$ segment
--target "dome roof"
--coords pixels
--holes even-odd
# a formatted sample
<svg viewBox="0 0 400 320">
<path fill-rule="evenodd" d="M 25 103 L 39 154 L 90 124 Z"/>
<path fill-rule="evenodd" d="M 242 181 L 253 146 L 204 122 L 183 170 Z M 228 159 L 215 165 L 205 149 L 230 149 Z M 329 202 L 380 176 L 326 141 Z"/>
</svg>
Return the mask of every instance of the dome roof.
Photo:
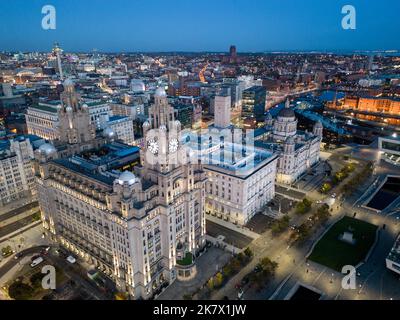
<svg viewBox="0 0 400 320">
<path fill-rule="evenodd" d="M 296 117 L 295 116 L 295 114 L 293 110 L 294 109 L 288 108 L 284 107 L 286 108 L 281 109 L 278 114 L 279 117 L 288 118 Z"/>
<path fill-rule="evenodd" d="M 118 183 L 122 185 L 125 183 L 129 183 L 127 184 L 131 185 L 136 182 L 136 177 L 132 172 L 128 171 L 123 171 L 125 172 L 121 173 L 118 179 Z"/>
<path fill-rule="evenodd" d="M 162 87 L 158 87 L 155 92 L 155 96 L 160 97 L 166 97 L 167 95 L 164 88 Z"/>
<path fill-rule="evenodd" d="M 39 148 L 39 152 L 41 153 L 44 153 L 45 155 L 49 155 L 55 152 L 56 152 L 56 150 L 54 146 L 52 144 L 48 143 L 46 143 L 42 144 Z"/>
<path fill-rule="evenodd" d="M 83 104 L 82 107 L 83 109 L 87 109 L 88 107 L 88 105 L 87 104 Z"/>
<path fill-rule="evenodd" d="M 146 121 L 143 123 L 143 127 L 149 127 L 150 126 L 150 122 L 149 121 Z"/>
<path fill-rule="evenodd" d="M 115 133 L 113 129 L 109 127 L 106 127 L 103 131 L 103 137 L 107 138 L 111 138 L 115 136 Z"/>
<path fill-rule="evenodd" d="M 181 126 L 181 122 L 179 120 L 175 120 L 174 124 L 176 125 L 174 126 Z"/>
<path fill-rule="evenodd" d="M 159 128 L 160 131 L 167 131 L 167 127 L 165 125 L 161 125 Z"/>
<path fill-rule="evenodd" d="M 72 112 L 73 110 L 71 106 L 67 106 L 66 108 L 66 112 Z"/>
</svg>

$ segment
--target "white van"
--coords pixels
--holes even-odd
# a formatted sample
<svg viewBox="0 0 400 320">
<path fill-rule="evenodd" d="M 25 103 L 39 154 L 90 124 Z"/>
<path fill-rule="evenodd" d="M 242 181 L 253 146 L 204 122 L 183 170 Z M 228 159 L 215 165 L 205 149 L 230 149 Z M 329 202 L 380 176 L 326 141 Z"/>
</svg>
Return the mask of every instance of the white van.
<svg viewBox="0 0 400 320">
<path fill-rule="evenodd" d="M 71 256 L 68 256 L 66 260 L 70 263 L 73 264 L 77 261 L 76 260 L 73 256 L 69 255 Z"/>
<path fill-rule="evenodd" d="M 32 268 L 43 262 L 45 260 L 41 257 L 36 258 L 35 261 L 34 259 L 30 265 Z"/>
</svg>

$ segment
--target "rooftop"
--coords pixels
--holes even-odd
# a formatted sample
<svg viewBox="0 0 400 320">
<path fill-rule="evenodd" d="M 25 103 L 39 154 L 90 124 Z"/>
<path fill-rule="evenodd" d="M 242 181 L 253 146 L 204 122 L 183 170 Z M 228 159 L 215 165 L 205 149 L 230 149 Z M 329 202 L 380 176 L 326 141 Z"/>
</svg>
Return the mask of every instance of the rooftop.
<svg viewBox="0 0 400 320">
<path fill-rule="evenodd" d="M 119 176 L 118 171 L 124 171 L 121 167 L 131 164 L 139 160 L 139 148 L 135 146 L 130 146 L 116 142 L 107 144 L 98 149 L 88 150 L 77 155 L 67 158 L 54 160 L 54 162 L 69 169 L 109 185 L 112 185 L 114 180 Z"/>
<path fill-rule="evenodd" d="M 57 111 L 56 107 L 52 107 L 48 105 L 39 103 L 39 104 L 29 107 L 32 109 L 36 109 L 42 111 L 53 113 L 57 113 Z"/>
<path fill-rule="evenodd" d="M 261 167 L 277 158 L 277 155 L 272 151 L 255 147 L 250 145 L 244 145 L 237 143 L 225 142 L 219 141 L 219 137 L 216 136 L 210 141 L 206 135 L 199 138 L 191 133 L 188 133 L 183 136 L 182 140 L 183 144 L 189 148 L 190 157 L 200 159 L 205 166 L 210 169 L 214 168 L 215 170 L 220 171 L 243 178 L 245 178 L 255 172 Z"/>
<path fill-rule="evenodd" d="M 116 115 L 114 116 L 109 117 L 109 122 L 117 121 L 121 120 L 125 120 L 129 118 L 125 116 Z"/>
</svg>

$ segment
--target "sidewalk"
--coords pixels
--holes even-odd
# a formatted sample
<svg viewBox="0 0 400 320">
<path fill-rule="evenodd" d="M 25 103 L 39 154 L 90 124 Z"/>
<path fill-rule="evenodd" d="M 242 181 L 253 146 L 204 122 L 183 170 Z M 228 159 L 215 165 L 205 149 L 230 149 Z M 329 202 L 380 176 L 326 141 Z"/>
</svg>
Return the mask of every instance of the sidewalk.
<svg viewBox="0 0 400 320">
<path fill-rule="evenodd" d="M 237 232 L 249 237 L 253 239 L 256 239 L 260 237 L 260 235 L 244 227 L 239 226 L 229 222 L 222 219 L 220 219 L 211 215 L 206 215 L 206 219 L 210 221 L 223 226 Z"/>
<path fill-rule="evenodd" d="M 19 229 L 0 238 L 0 244 L 4 245 L 2 243 L 11 239 L 29 230 L 30 229 L 41 225 L 41 221 L 36 221 Z"/>
<path fill-rule="evenodd" d="M 5 205 L 1 206 L 0 207 L 0 215 L 7 213 L 10 211 L 17 209 L 35 201 L 35 199 L 31 197 L 25 197 L 27 198 L 22 198 L 14 201 Z"/>
</svg>

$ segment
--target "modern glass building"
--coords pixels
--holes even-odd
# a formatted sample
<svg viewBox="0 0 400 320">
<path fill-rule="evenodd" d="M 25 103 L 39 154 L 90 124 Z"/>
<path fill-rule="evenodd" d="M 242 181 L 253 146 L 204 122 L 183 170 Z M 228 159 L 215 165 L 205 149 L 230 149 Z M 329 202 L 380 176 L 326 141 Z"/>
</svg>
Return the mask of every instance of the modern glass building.
<svg viewBox="0 0 400 320">
<path fill-rule="evenodd" d="M 254 86 L 243 91 L 242 96 L 242 117 L 247 118 L 255 118 L 261 120 L 263 120 L 265 110 L 266 94 L 266 89 L 262 86 Z"/>
</svg>

